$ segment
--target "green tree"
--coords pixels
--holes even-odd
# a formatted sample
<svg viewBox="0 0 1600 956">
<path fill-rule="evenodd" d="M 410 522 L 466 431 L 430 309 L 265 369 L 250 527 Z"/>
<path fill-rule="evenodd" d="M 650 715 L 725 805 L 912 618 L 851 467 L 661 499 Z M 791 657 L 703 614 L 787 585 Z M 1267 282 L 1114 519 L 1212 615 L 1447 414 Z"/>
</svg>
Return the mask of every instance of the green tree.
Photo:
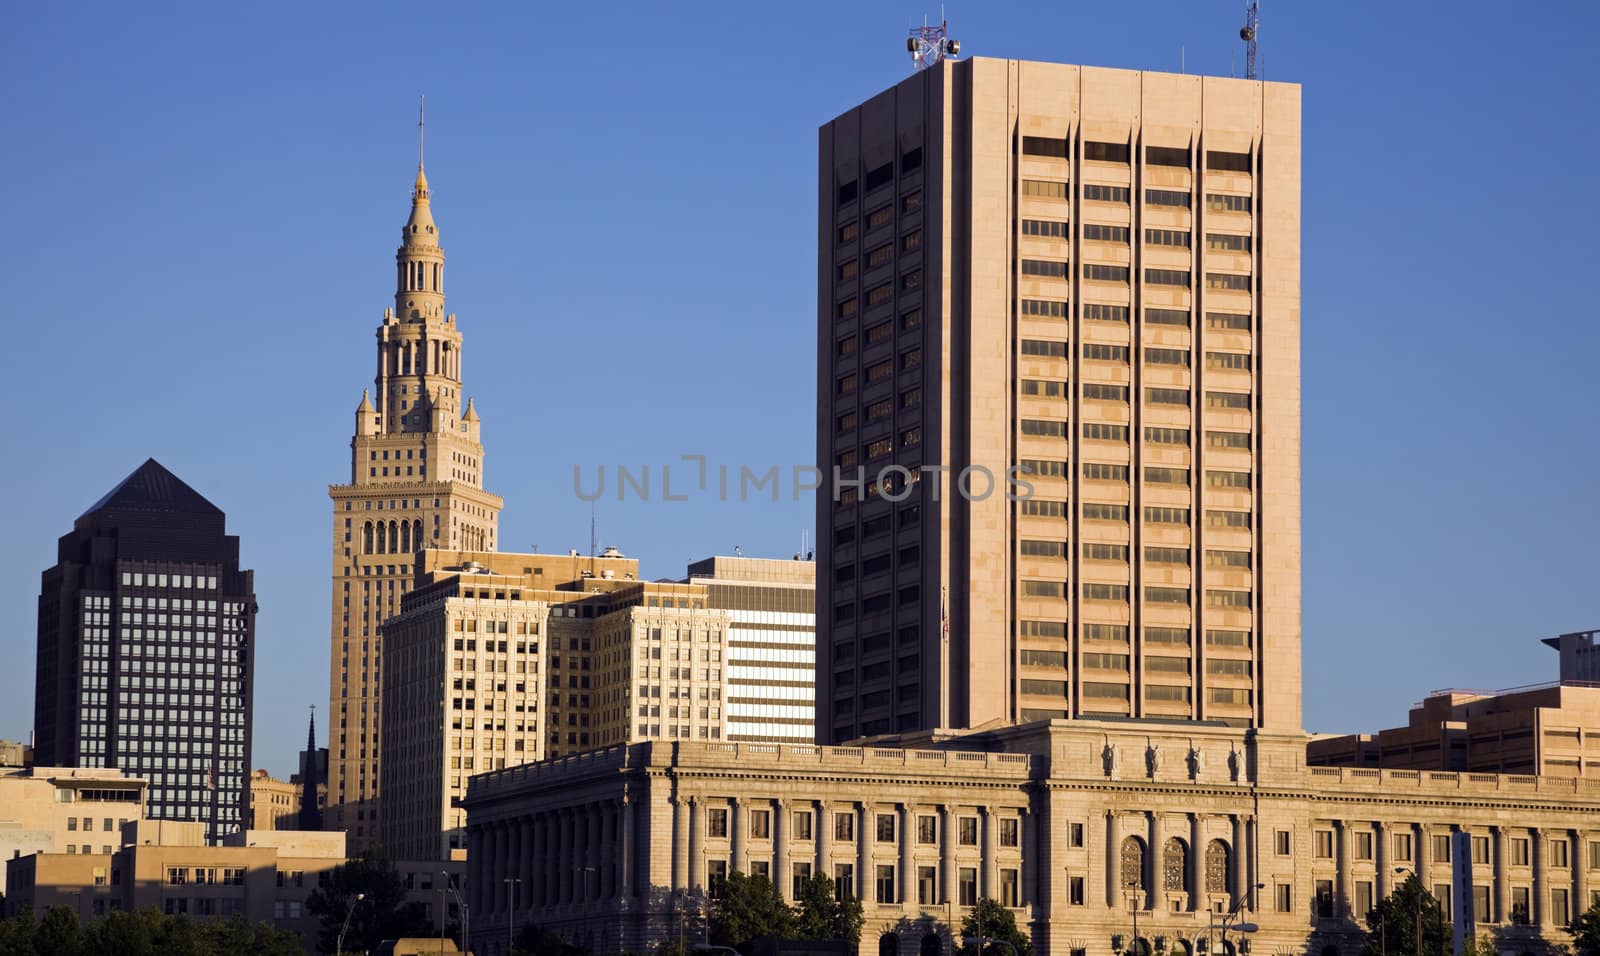
<svg viewBox="0 0 1600 956">
<path fill-rule="evenodd" d="M 84 934 L 84 956 L 160 956 L 164 923 L 171 919 L 152 907 L 135 911 L 116 910 L 91 924 Z"/>
<path fill-rule="evenodd" d="M 1573 937 L 1573 951 L 1576 956 L 1600 956 L 1600 900 L 1598 900 L 1576 918 L 1570 926 Z"/>
<path fill-rule="evenodd" d="M 82 931 L 78 916 L 73 909 L 63 906 L 55 906 L 48 909 L 34 931 L 34 947 L 36 952 L 53 956 L 78 956 L 82 950 Z"/>
<path fill-rule="evenodd" d="M 327 883 L 314 891 L 306 902 L 307 909 L 322 920 L 318 941 L 321 952 L 334 953 L 340 929 L 348 915 L 349 925 L 344 944 L 345 951 L 365 952 L 373 949 L 384 939 L 432 935 L 433 931 L 424 915 L 420 904 L 407 903 L 401 875 L 381 849 L 366 850 L 330 871 Z"/>
<path fill-rule="evenodd" d="M 37 928 L 37 924 L 30 910 L 24 910 L 15 916 L 0 923 L 0 956 L 34 956 L 34 939 Z"/>
<path fill-rule="evenodd" d="M 1365 916 L 1369 931 L 1363 943 L 1363 956 L 1435 956 L 1442 951 L 1441 944 L 1448 932 L 1438 902 L 1413 874 L 1391 894 Z"/>
<path fill-rule="evenodd" d="M 962 937 L 982 937 L 1009 944 L 1015 949 L 1015 956 L 1032 956 L 1031 939 L 1017 925 L 1014 913 L 995 900 L 982 897 L 962 919 L 961 930 Z M 1012 956 L 1005 946 L 996 942 L 983 947 L 983 956 Z"/>
<path fill-rule="evenodd" d="M 861 902 L 853 897 L 843 900 L 838 899 L 833 880 L 822 874 L 817 874 L 801 884 L 796 906 L 796 937 L 808 940 L 845 940 L 853 948 L 858 948 L 864 919 Z"/>
<path fill-rule="evenodd" d="M 732 946 L 746 952 L 750 941 L 767 936 L 790 938 L 796 929 L 796 916 L 769 880 L 763 876 L 750 876 L 735 870 L 724 880 L 719 896 L 712 901 L 709 917 L 709 935 L 711 943 Z"/>
<path fill-rule="evenodd" d="M 689 956 L 689 945 L 684 938 L 674 933 L 661 941 L 654 952 L 654 956 Z"/>
<path fill-rule="evenodd" d="M 278 928 L 269 922 L 250 923 L 242 914 L 236 913 L 225 920 L 212 920 L 202 924 L 202 931 L 213 952 L 220 956 L 231 954 L 246 954 L 250 956 L 303 956 L 304 948 L 297 933 Z"/>
</svg>

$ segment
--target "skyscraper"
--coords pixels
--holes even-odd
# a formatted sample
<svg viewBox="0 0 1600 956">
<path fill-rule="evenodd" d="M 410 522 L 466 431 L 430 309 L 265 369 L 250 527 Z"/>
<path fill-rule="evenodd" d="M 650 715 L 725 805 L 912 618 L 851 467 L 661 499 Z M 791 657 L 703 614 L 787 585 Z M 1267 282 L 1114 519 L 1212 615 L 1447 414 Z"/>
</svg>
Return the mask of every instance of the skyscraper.
<svg viewBox="0 0 1600 956">
<path fill-rule="evenodd" d="M 462 400 L 462 339 L 454 315 L 444 312 L 444 256 L 431 212 L 429 185 L 420 163 L 397 257 L 395 301 L 378 328 L 375 394 L 364 393 L 356 412 L 349 483 L 329 486 L 333 505 L 328 808 L 324 825 L 347 831 L 352 847 L 363 847 L 379 837 L 380 720 L 382 623 L 400 610 L 400 598 L 411 585 L 415 553 L 425 548 L 494 549 L 502 499 L 483 490 L 483 450 L 479 418 L 472 402 Z"/>
<path fill-rule="evenodd" d="M 975 58 L 921 71 L 823 126 L 819 134 L 819 467 L 840 470 L 843 490 L 819 495 L 818 735 L 824 742 L 897 731 L 1055 717 L 1165 717 L 1294 730 L 1300 727 L 1299 328 L 1299 89 L 1298 85 Z"/>
<path fill-rule="evenodd" d="M 239 537 L 226 534 L 224 513 L 151 458 L 75 520 L 73 530 L 59 539 L 57 564 L 43 572 L 39 602 L 35 713 L 36 761 L 43 766 L 117 768 L 149 781 L 147 815 L 152 819 L 203 821 L 210 842 L 242 827 L 247 809 L 246 770 L 250 758 L 255 605 L 252 571 L 239 569 Z"/>
</svg>

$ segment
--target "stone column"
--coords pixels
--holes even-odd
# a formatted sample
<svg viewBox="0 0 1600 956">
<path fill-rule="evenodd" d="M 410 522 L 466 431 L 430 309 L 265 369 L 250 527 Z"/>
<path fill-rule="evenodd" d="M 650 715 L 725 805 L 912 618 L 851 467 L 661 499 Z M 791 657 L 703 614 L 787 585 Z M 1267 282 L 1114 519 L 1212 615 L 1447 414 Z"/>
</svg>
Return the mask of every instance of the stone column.
<svg viewBox="0 0 1600 956">
<path fill-rule="evenodd" d="M 790 854 L 790 811 L 786 801 L 780 799 L 775 802 L 773 826 L 774 848 L 774 881 L 782 898 L 788 901 L 793 902 L 793 870 Z"/>
<path fill-rule="evenodd" d="M 557 825 L 559 829 L 559 840 L 555 876 L 558 889 L 557 902 L 562 905 L 570 903 L 573 899 L 572 872 L 572 863 L 574 851 L 575 823 L 573 811 L 565 808 L 557 811 Z"/>
<path fill-rule="evenodd" d="M 1587 877 L 1587 855 L 1586 834 L 1584 830 L 1576 828 L 1569 831 L 1569 838 L 1571 847 L 1569 860 L 1572 865 L 1573 898 L 1569 906 L 1572 920 L 1589 908 L 1589 893 Z"/>
<path fill-rule="evenodd" d="M 1415 845 L 1413 849 L 1414 872 L 1422 886 L 1427 887 L 1427 878 L 1431 857 L 1431 833 L 1426 825 L 1420 822 L 1414 825 L 1415 838 Z"/>
<path fill-rule="evenodd" d="M 1160 812 L 1152 811 L 1147 814 L 1149 851 L 1146 856 L 1146 863 L 1144 876 L 1146 892 L 1144 910 L 1156 910 L 1158 898 L 1164 901 L 1165 887 L 1164 873 L 1165 831 L 1164 818 Z"/>
<path fill-rule="evenodd" d="M 527 908 L 532 908 L 538 905 L 539 873 L 540 854 L 542 850 L 542 835 L 537 819 L 531 814 L 524 819 L 526 847 L 523 859 L 519 868 L 519 875 L 523 880 L 523 897 Z"/>
<path fill-rule="evenodd" d="M 470 909 L 475 912 L 482 904 L 480 893 L 486 879 L 484 874 L 485 848 L 483 843 L 482 828 L 478 826 L 467 827 L 468 854 L 466 879 L 467 895 Z"/>
<path fill-rule="evenodd" d="M 1246 845 L 1245 852 L 1245 864 L 1247 868 L 1247 884 L 1245 888 L 1245 895 L 1248 905 L 1245 911 L 1258 912 L 1261 908 L 1260 892 L 1254 890 L 1255 883 L 1262 882 L 1257 864 L 1257 856 L 1259 837 L 1259 820 L 1253 816 L 1246 821 L 1245 834 Z"/>
<path fill-rule="evenodd" d="M 686 798 L 681 795 L 673 798 L 672 861 L 672 891 L 687 890 L 689 886 L 688 865 L 688 806 Z"/>
<path fill-rule="evenodd" d="M 522 831 L 518 820 L 514 819 L 506 823 L 506 856 L 501 866 L 505 878 L 516 879 L 520 874 L 519 867 L 523 852 L 523 844 Z M 525 904 L 526 894 L 530 888 L 525 885 L 519 888 L 516 897 Z M 516 903 L 508 898 L 507 905 L 514 918 Z"/>
<path fill-rule="evenodd" d="M 729 813 L 731 817 L 730 826 L 730 846 L 732 859 L 730 869 L 749 874 L 747 823 L 748 812 L 744 799 L 740 797 L 734 797 Z"/>
<path fill-rule="evenodd" d="M 1241 907 L 1246 889 L 1244 880 L 1245 868 L 1245 859 L 1243 854 L 1244 842 L 1244 822 L 1239 814 L 1230 814 L 1231 829 L 1229 859 L 1229 871 L 1227 875 L 1227 884 L 1230 897 L 1229 908 L 1234 909 Z"/>
<path fill-rule="evenodd" d="M 899 842 L 899 882 L 900 902 L 903 906 L 917 902 L 913 851 L 916 828 L 916 809 L 909 801 L 900 804 L 898 835 Z"/>
<path fill-rule="evenodd" d="M 1118 817 L 1114 811 L 1107 811 L 1105 820 L 1106 840 L 1106 904 L 1114 911 L 1118 909 L 1124 888 L 1121 883 L 1120 861 L 1122 838 Z"/>
<path fill-rule="evenodd" d="M 1203 860 L 1205 848 L 1201 814 L 1189 813 L 1190 829 L 1188 863 L 1186 877 L 1190 892 L 1188 908 L 1192 912 L 1197 912 L 1203 908 L 1202 902 L 1205 897 Z"/>
<path fill-rule="evenodd" d="M 998 849 L 998 823 L 995 808 L 991 805 L 981 808 L 981 819 L 982 833 L 980 838 L 982 857 L 980 876 L 980 898 L 998 899 L 996 856 Z"/>
<path fill-rule="evenodd" d="M 1387 898 L 1390 894 L 1392 864 L 1391 862 L 1392 836 L 1386 823 L 1376 820 L 1373 825 L 1374 839 L 1375 885 L 1375 904 Z"/>
<path fill-rule="evenodd" d="M 624 793 L 621 804 L 621 830 L 619 844 L 619 868 L 620 896 L 627 899 L 634 895 L 634 883 L 633 872 L 636 851 L 635 840 L 635 803 Z"/>
<path fill-rule="evenodd" d="M 617 867 L 616 833 L 617 829 L 617 808 L 614 803 L 606 802 L 598 806 L 601 825 L 601 836 L 599 858 L 599 871 L 596 884 L 598 898 L 606 900 L 614 899 L 616 895 L 615 878 Z"/>
<path fill-rule="evenodd" d="M 574 874 L 579 878 L 579 899 L 584 902 L 593 902 L 599 890 L 603 860 L 601 853 L 602 835 L 601 805 L 592 804 L 582 810 L 585 827 L 579 834 L 586 834 Z"/>
<path fill-rule="evenodd" d="M 542 835 L 543 850 L 540 861 L 541 896 L 546 906 L 552 906 L 558 903 L 560 886 L 558 872 L 558 865 L 560 850 L 560 812 L 546 812 L 541 814 L 540 824 Z"/>
<path fill-rule="evenodd" d="M 1509 895 L 1506 858 L 1507 850 L 1506 827 L 1496 825 L 1493 829 L 1493 898 L 1490 903 L 1494 924 L 1505 924 L 1509 919 Z"/>
<path fill-rule="evenodd" d="M 1040 895 L 1041 891 L 1049 892 L 1041 877 L 1041 861 L 1046 857 L 1047 849 L 1036 833 L 1036 816 L 1029 807 L 1019 808 L 1018 837 L 1022 857 L 1019 877 L 1020 881 L 1018 903 L 1023 906 L 1032 906 L 1034 899 L 1048 899 L 1047 895 Z"/>
<path fill-rule="evenodd" d="M 1546 900 L 1550 890 L 1547 868 L 1547 855 L 1544 831 L 1536 827 L 1529 828 L 1533 882 L 1530 895 L 1530 922 L 1543 936 L 1548 930 L 1546 924 L 1548 912 Z"/>
<path fill-rule="evenodd" d="M 950 904 L 958 902 L 957 870 L 955 848 L 958 824 L 955 806 L 947 803 L 941 806 L 940 831 L 940 883 L 942 890 L 941 903 Z"/>
<path fill-rule="evenodd" d="M 833 825 L 831 809 L 827 801 L 817 801 L 815 808 L 814 832 L 816 836 L 816 861 L 815 874 L 828 876 L 831 880 L 833 876 L 831 857 L 833 840 Z"/>
<path fill-rule="evenodd" d="M 1342 916 L 1350 912 L 1351 904 L 1351 887 L 1350 834 L 1348 822 L 1338 819 L 1334 824 L 1336 877 L 1335 886 L 1335 916 Z M 1359 921 L 1366 914 L 1354 914 Z"/>
<path fill-rule="evenodd" d="M 499 912 L 503 876 L 499 850 L 499 834 L 500 828 L 498 823 L 492 823 L 484 828 L 484 844 L 487 851 L 485 860 L 486 882 L 484 896 L 486 904 L 483 911 L 487 915 Z"/>
<path fill-rule="evenodd" d="M 875 814 L 871 805 L 861 801 L 856 808 L 858 824 L 857 829 L 856 897 L 866 903 L 875 900 L 875 889 L 873 867 L 873 847 L 875 843 Z"/>
<path fill-rule="evenodd" d="M 702 890 L 705 885 L 705 862 L 704 839 L 705 816 L 703 799 L 691 796 L 689 804 L 689 886 L 691 890 Z"/>
</svg>

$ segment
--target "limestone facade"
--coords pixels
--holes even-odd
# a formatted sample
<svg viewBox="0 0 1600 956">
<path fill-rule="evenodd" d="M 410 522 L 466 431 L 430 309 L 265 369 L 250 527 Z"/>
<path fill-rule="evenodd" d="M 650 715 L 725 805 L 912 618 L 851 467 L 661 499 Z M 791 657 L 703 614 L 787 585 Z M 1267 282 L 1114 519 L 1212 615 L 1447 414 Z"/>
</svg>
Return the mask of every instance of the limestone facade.
<svg viewBox="0 0 1600 956">
<path fill-rule="evenodd" d="M 0 775 L 0 859 L 10 859 L 38 852 L 80 855 L 108 853 L 119 844 L 123 824 L 144 817 L 149 782 L 114 769 L 36 767 Z"/>
<path fill-rule="evenodd" d="M 1053 721 L 952 737 L 929 734 L 883 746 L 846 747 L 658 741 L 598 750 L 473 777 L 465 803 L 472 851 L 467 864 L 474 952 L 495 956 L 503 951 L 507 920 L 542 925 L 601 952 L 641 951 L 670 934 L 700 939 L 709 898 L 726 872 L 763 873 L 790 899 L 795 879 L 822 871 L 863 900 L 867 919 L 859 952 L 918 953 L 930 932 L 946 952 L 948 930 L 977 898 L 994 898 L 1012 908 L 1042 954 L 1110 956 L 1113 935 L 1169 943 L 1169 952 L 1221 951 L 1220 915 L 1236 911 L 1260 928 L 1251 939 L 1254 954 L 1352 956 L 1360 950 L 1356 920 L 1412 871 L 1448 899 L 1451 833 L 1470 833 L 1478 932 L 1491 932 L 1504 953 L 1566 941 L 1561 928 L 1580 904 L 1600 897 L 1600 782 L 1532 776 L 1305 767 L 1304 736 L 1195 724 Z"/>
<path fill-rule="evenodd" d="M 454 316 L 444 310 L 444 256 L 432 212 L 430 186 L 419 164 L 409 216 L 397 254 L 394 307 L 386 309 L 377 333 L 375 392 L 364 393 L 356 411 L 349 483 L 329 486 L 332 501 L 329 753 L 325 826 L 347 831 L 354 847 L 366 846 L 380 835 L 382 623 L 400 611 L 400 599 L 412 586 L 416 553 L 426 548 L 494 550 L 502 500 L 483 488 L 483 450 L 478 412 L 463 396 L 462 336 Z"/>
<path fill-rule="evenodd" d="M 267 771 L 258 769 L 250 778 L 250 823 L 247 829 L 261 831 L 298 829 L 300 790 L 294 783 L 272 777 Z"/>
</svg>

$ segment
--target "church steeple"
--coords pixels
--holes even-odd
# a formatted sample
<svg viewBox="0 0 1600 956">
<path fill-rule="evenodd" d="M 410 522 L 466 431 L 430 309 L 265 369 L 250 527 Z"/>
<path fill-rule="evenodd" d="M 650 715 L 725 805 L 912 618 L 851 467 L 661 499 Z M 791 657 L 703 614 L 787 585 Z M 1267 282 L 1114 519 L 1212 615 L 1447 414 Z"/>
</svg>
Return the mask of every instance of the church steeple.
<svg viewBox="0 0 1600 956">
<path fill-rule="evenodd" d="M 311 711 L 306 750 L 302 753 L 302 764 L 300 776 L 300 804 L 298 812 L 298 824 L 300 830 L 320 830 L 322 826 L 322 818 L 318 797 L 318 791 L 323 782 L 319 779 L 318 752 L 315 733 L 314 706 Z"/>
</svg>

